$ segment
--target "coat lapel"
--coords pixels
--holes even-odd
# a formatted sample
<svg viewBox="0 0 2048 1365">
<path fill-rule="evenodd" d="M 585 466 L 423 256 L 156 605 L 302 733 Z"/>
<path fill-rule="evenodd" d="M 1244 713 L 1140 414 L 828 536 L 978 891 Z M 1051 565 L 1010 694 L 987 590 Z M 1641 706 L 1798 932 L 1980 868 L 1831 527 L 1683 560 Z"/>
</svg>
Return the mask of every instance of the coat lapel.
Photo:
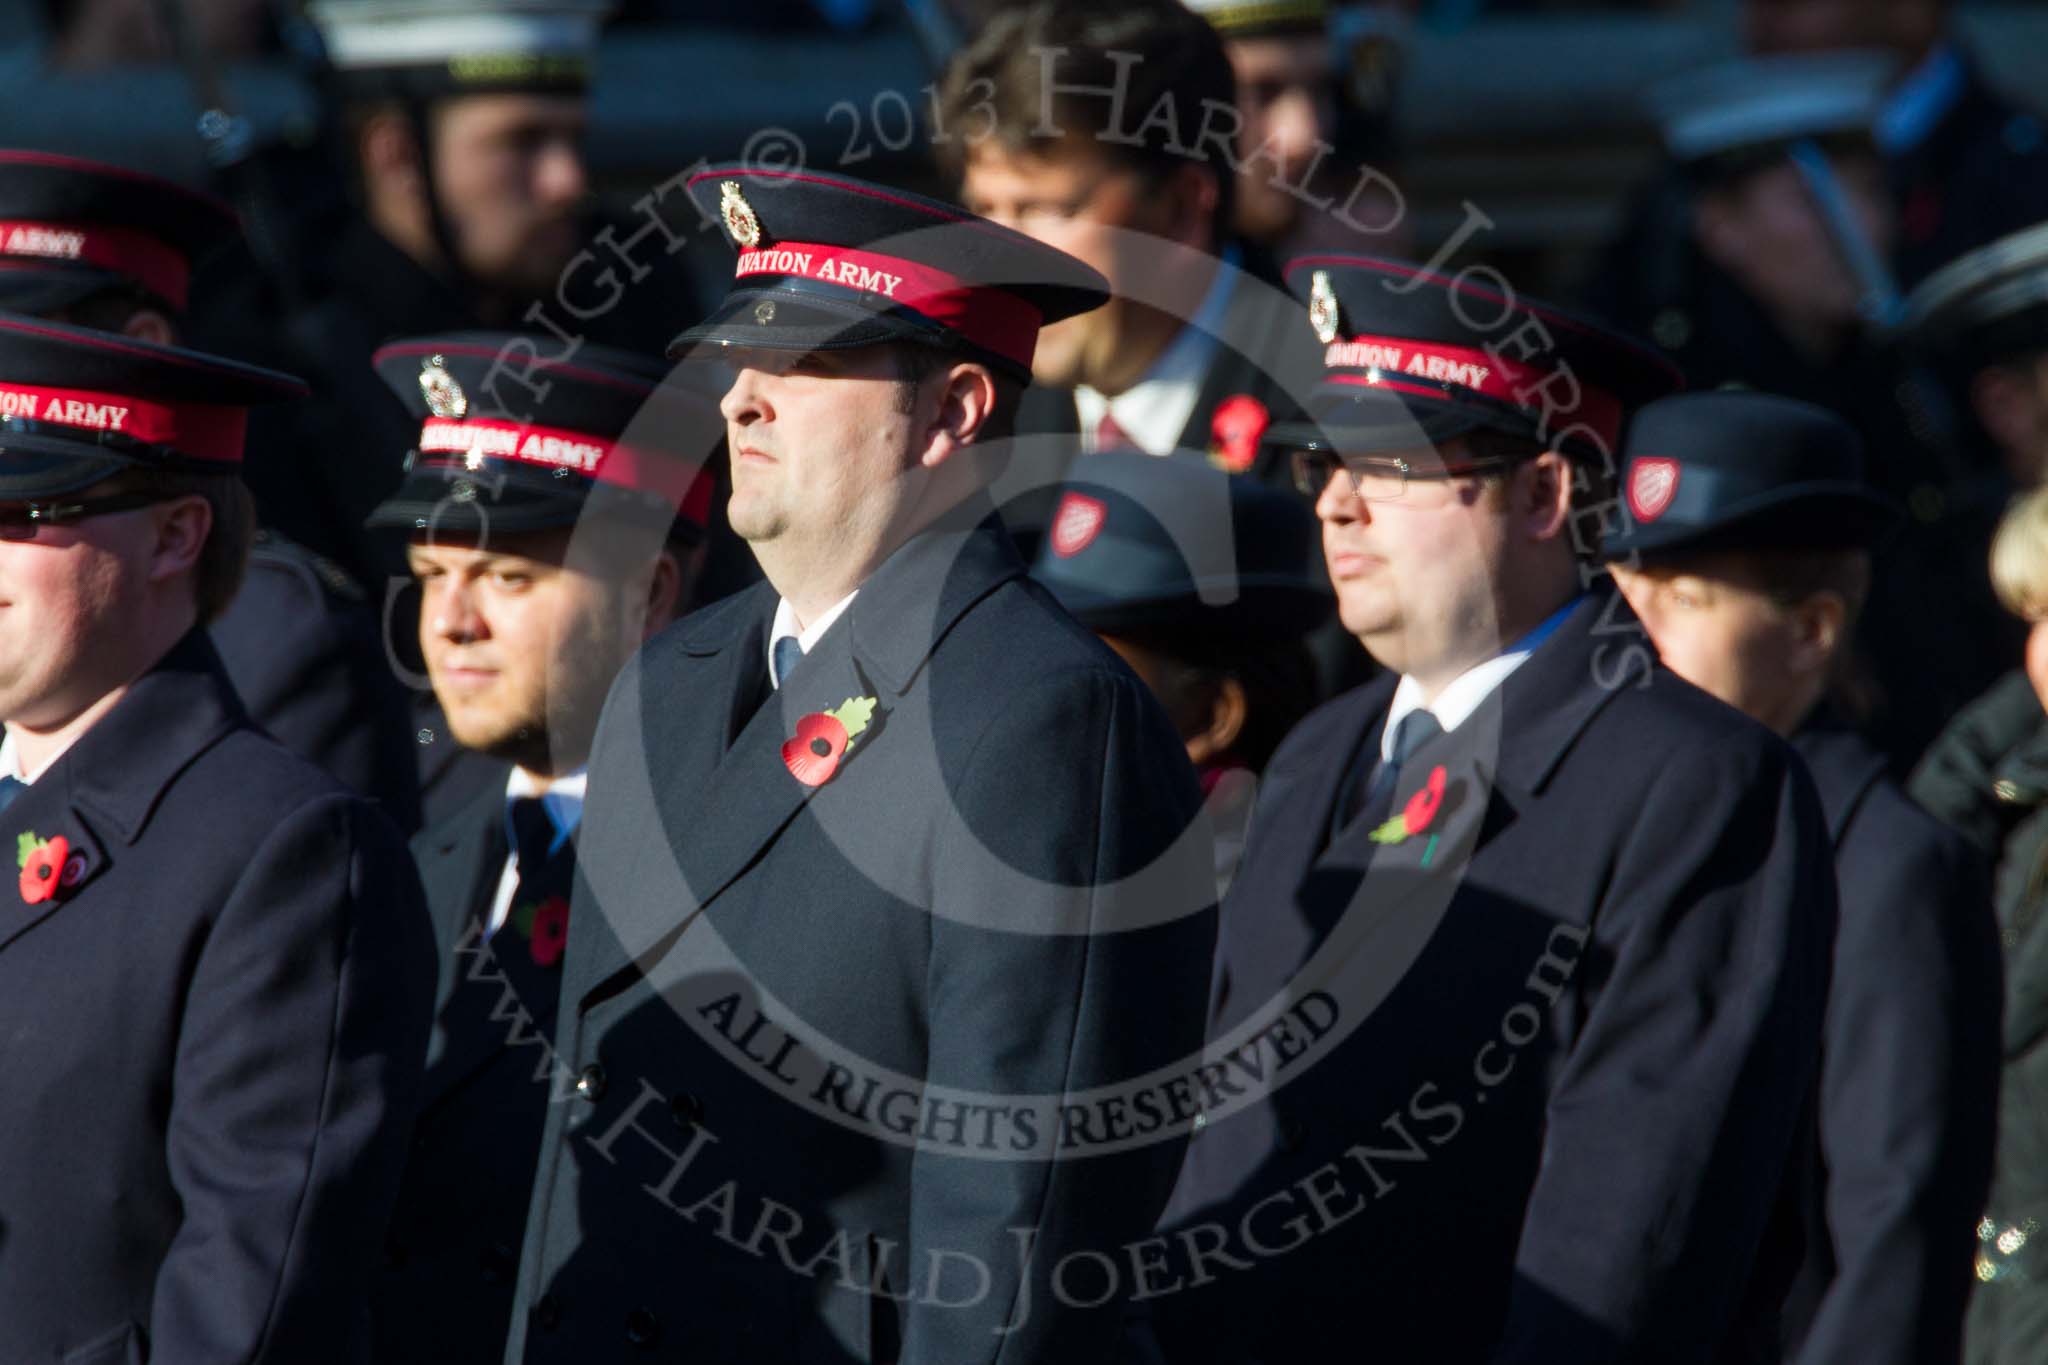
<svg viewBox="0 0 2048 1365">
<path fill-rule="evenodd" d="M 428 1056 L 423 1109 L 459 1087 L 505 1048 L 513 1020 L 489 1021 L 494 1006 L 484 1002 L 486 994 L 504 988 L 491 953 L 485 952 L 481 932 L 508 855 L 503 830 L 505 798 L 501 789 L 486 793 L 456 816 L 416 841 L 415 848 L 440 951 L 435 1028 Z"/>
<path fill-rule="evenodd" d="M 0 816 L 0 846 L 17 852 L 17 878 L 26 834 L 36 842 L 63 838 L 69 847 L 55 895 L 32 904 L 14 887 L 12 897 L 0 892 L 0 904 L 15 907 L 0 914 L 0 951 L 63 909 L 89 902 L 95 882 L 141 835 L 169 786 L 195 757 L 245 721 L 243 710 L 204 630 L 194 628 L 130 688 L 128 693 Z"/>
</svg>

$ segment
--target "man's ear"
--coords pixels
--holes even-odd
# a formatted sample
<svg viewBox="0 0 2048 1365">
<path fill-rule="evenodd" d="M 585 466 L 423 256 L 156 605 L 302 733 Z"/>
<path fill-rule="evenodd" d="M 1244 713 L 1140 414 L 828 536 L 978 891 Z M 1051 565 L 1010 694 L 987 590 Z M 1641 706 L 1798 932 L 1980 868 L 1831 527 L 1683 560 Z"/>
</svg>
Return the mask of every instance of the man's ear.
<svg viewBox="0 0 2048 1365">
<path fill-rule="evenodd" d="M 397 110 L 381 110 L 366 117 L 361 126 L 358 149 L 366 191 L 372 196 L 391 193 L 418 194 L 423 191 L 423 160 L 411 121 Z"/>
<path fill-rule="evenodd" d="M 687 583 L 693 578 L 692 568 L 687 568 L 676 550 L 664 548 L 653 560 L 646 586 L 642 635 L 643 640 L 652 637 L 682 614 Z M 701 564 L 704 548 L 700 545 L 686 552 L 692 566 Z"/>
<path fill-rule="evenodd" d="M 1546 541 L 1568 534 L 1573 486 L 1573 469 L 1569 458 L 1551 450 L 1524 462 L 1514 470 L 1507 484 L 1511 512 L 1530 541 Z"/>
<path fill-rule="evenodd" d="M 1795 630 L 1794 642 L 1789 663 L 1794 671 L 1804 676 L 1825 675 L 1832 669 L 1836 655 L 1843 643 L 1848 612 L 1846 603 L 1839 592 L 1823 590 L 1810 594 L 1792 610 L 1791 617 Z"/>
<path fill-rule="evenodd" d="M 1177 165 L 1161 187 L 1163 203 L 1168 210 L 1166 235 L 1187 246 L 1208 250 L 1215 246 L 1220 234 L 1228 231 L 1229 226 L 1216 222 L 1220 199 L 1220 190 L 1216 171 L 1207 162 L 1189 161 Z"/>
<path fill-rule="evenodd" d="M 202 497 L 190 494 L 152 507 L 156 538 L 152 549 L 148 578 L 151 583 L 163 582 L 179 575 L 195 572 L 212 528 L 213 516 L 211 505 Z"/>
<path fill-rule="evenodd" d="M 937 409 L 927 430 L 919 462 L 927 469 L 937 469 L 958 450 L 977 441 L 993 416 L 997 397 L 995 379 L 984 365 L 960 362 L 927 382 L 941 384 Z"/>
<path fill-rule="evenodd" d="M 1236 677 L 1224 676 L 1208 689 L 1209 715 L 1204 728 L 1186 737 L 1185 744 L 1190 763 L 1199 766 L 1213 761 L 1228 752 L 1242 734 L 1248 717 L 1248 698 L 1243 684 Z"/>
</svg>

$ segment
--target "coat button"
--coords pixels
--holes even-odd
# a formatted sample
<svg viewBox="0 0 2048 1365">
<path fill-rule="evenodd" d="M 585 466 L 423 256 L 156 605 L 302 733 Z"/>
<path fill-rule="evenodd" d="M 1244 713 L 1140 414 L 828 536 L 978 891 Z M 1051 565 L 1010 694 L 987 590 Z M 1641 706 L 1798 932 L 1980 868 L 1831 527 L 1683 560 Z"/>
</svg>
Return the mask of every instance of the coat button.
<svg viewBox="0 0 2048 1365">
<path fill-rule="evenodd" d="M 698 1097 L 688 1092 L 681 1092 L 670 1098 L 670 1112 L 675 1122 L 686 1131 L 693 1131 L 704 1121 L 704 1106 Z"/>
<path fill-rule="evenodd" d="M 586 1102 L 594 1104 L 601 1100 L 606 1088 L 606 1078 L 604 1070 L 600 1065 L 594 1063 L 585 1067 L 579 1074 L 574 1086 L 577 1096 Z"/>
<path fill-rule="evenodd" d="M 532 1308 L 532 1316 L 536 1325 L 544 1331 L 554 1331 L 559 1324 L 562 1314 L 560 1301 L 552 1293 L 542 1295 Z"/>
<path fill-rule="evenodd" d="M 651 1349 L 658 1344 L 661 1334 L 661 1324 L 652 1312 L 644 1308 L 637 1308 L 628 1315 L 626 1322 L 626 1339 L 629 1344 L 640 1349 Z"/>
</svg>

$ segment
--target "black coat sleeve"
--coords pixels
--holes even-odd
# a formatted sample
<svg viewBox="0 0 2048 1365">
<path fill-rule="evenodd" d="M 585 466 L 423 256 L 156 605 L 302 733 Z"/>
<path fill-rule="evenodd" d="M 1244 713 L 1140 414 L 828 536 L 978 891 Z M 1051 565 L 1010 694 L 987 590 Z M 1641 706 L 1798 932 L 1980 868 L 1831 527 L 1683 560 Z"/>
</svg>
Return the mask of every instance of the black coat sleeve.
<svg viewBox="0 0 2048 1365">
<path fill-rule="evenodd" d="M 1661 776 L 1617 856 L 1593 929 L 1612 964 L 1550 1095 L 1539 1171 L 1517 1249 L 1515 1285 L 1495 1365 L 1702 1360 L 1738 1313 L 1752 1259 L 1776 1204 L 1815 1077 L 1835 915 L 1831 851 L 1812 785 L 1782 746 L 1731 745 L 1683 754 Z"/>
<path fill-rule="evenodd" d="M 154 1365 L 217 1365 L 226 1361 L 299 1365 L 368 1361 L 367 1297 L 397 1185 L 430 1023 L 434 973 L 432 938 L 414 866 L 397 831 L 363 802 L 333 794 L 284 813 L 252 856 L 194 963 L 169 1095 L 167 1164 L 184 1216 L 158 1276 L 149 1326 Z"/>
</svg>

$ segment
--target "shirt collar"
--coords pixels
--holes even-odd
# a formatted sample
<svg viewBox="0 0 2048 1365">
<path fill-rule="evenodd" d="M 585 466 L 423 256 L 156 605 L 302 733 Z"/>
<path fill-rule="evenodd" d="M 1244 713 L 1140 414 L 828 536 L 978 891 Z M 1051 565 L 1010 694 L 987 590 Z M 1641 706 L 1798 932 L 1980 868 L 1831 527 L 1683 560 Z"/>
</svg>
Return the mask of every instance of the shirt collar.
<svg viewBox="0 0 2048 1365">
<path fill-rule="evenodd" d="M 1118 428 L 1146 453 L 1161 457 L 1175 452 L 1199 399 L 1202 382 L 1210 367 L 1234 286 L 1238 252 L 1234 243 L 1223 250 L 1218 269 L 1198 310 L 1135 385 L 1112 398 L 1084 385 L 1073 392 L 1084 446 L 1092 451 L 1093 436 L 1105 413 L 1113 417 Z"/>
<path fill-rule="evenodd" d="M 1580 599 L 1575 595 L 1547 618 L 1494 657 L 1472 667 L 1444 687 L 1428 708 L 1446 733 L 1455 730 L 1562 625 Z M 1381 762 L 1391 761 L 1393 744 L 1400 722 L 1413 712 L 1423 708 L 1423 686 L 1411 676 L 1403 675 L 1398 683 L 1383 726 L 1380 750 Z"/>
<path fill-rule="evenodd" d="M 0 742 L 0 776 L 12 777 L 26 785 L 33 785 L 56 764 L 76 741 L 76 737 L 47 758 L 33 773 L 26 773 L 22 770 L 20 754 L 11 728 L 7 728 Z"/>
<path fill-rule="evenodd" d="M 1872 133 L 1881 152 L 1894 155 L 1910 151 L 1922 144 L 1964 95 L 1967 75 L 1961 53 L 1953 42 L 1938 44 L 1888 95 L 1876 118 Z"/>
<path fill-rule="evenodd" d="M 508 839 L 516 847 L 516 839 L 510 839 L 510 805 L 516 799 L 539 797 L 554 826 L 555 836 L 550 848 L 551 853 L 565 841 L 579 824 L 587 788 L 587 769 L 581 767 L 553 779 L 541 778 L 515 765 L 507 779 L 506 792 Z"/>
<path fill-rule="evenodd" d="M 837 602 L 806 628 L 799 630 L 793 608 L 786 598 L 779 598 L 769 636 L 769 671 L 772 684 L 778 688 L 782 685 L 775 666 L 773 647 L 774 642 L 786 637 L 794 637 L 806 655 L 822 636 L 851 605 L 858 593 L 857 589 Z"/>
</svg>

